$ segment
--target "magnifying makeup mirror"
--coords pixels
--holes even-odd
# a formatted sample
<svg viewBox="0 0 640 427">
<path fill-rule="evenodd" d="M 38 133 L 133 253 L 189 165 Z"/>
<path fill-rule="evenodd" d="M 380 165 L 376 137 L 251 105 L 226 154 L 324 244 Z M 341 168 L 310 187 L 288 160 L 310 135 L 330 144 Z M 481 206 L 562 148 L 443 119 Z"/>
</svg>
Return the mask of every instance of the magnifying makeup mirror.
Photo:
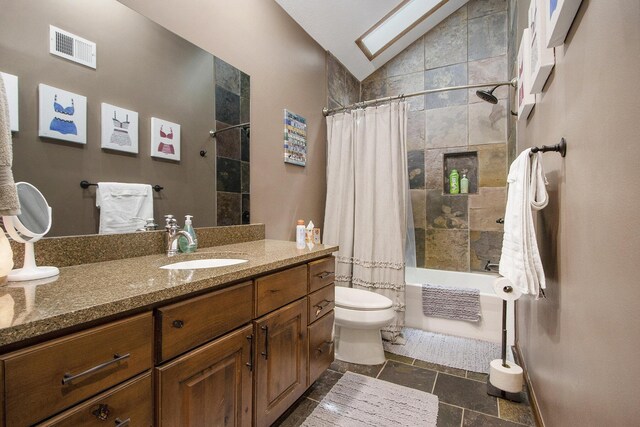
<svg viewBox="0 0 640 427">
<path fill-rule="evenodd" d="M 58 268 L 49 266 L 36 266 L 34 250 L 34 243 L 41 239 L 50 230 L 52 218 L 51 214 L 52 210 L 44 197 L 37 188 L 27 182 L 17 182 L 16 187 L 22 213 L 16 216 L 3 216 L 3 220 L 7 233 L 15 240 L 25 244 L 24 263 L 23 268 L 15 269 L 10 272 L 7 281 L 23 281 L 39 279 L 55 276 L 59 274 Z"/>
</svg>

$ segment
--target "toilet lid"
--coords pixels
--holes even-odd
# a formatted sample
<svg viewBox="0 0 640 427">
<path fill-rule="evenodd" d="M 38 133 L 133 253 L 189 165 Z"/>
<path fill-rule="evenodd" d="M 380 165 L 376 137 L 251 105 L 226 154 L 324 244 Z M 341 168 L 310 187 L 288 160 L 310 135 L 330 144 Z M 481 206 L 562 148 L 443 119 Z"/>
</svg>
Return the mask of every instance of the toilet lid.
<svg viewBox="0 0 640 427">
<path fill-rule="evenodd" d="M 373 310 L 390 308 L 392 305 L 392 301 L 388 298 L 382 295 L 372 292 L 358 289 L 336 286 L 335 289 L 335 305 L 344 308 L 364 310 Z"/>
</svg>

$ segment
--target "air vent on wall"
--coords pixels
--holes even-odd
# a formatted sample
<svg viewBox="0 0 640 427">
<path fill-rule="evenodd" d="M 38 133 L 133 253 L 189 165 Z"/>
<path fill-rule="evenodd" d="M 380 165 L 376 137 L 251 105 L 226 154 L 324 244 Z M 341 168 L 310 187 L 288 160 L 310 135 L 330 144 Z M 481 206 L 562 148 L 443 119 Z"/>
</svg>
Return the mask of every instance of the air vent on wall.
<svg viewBox="0 0 640 427">
<path fill-rule="evenodd" d="M 92 42 L 50 25 L 50 53 L 92 68 L 96 69 L 96 44 Z"/>
</svg>

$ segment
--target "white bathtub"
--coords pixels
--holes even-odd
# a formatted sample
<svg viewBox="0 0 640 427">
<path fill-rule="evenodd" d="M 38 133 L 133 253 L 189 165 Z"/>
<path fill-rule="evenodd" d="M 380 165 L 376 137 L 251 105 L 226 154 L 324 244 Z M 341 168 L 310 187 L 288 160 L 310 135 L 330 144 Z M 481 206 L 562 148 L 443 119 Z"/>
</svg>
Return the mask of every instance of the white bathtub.
<svg viewBox="0 0 640 427">
<path fill-rule="evenodd" d="M 405 323 L 407 327 L 420 329 L 432 332 L 496 342 L 501 342 L 502 326 L 502 300 L 494 293 L 492 285 L 497 275 L 490 273 L 471 273 L 415 268 L 406 268 L 406 304 Z M 481 321 L 477 322 L 461 321 L 424 316 L 422 308 L 422 285 L 425 283 L 466 288 L 480 288 Z M 514 303 L 510 301 L 507 305 L 507 344 L 513 346 L 515 333 L 514 318 Z"/>
</svg>

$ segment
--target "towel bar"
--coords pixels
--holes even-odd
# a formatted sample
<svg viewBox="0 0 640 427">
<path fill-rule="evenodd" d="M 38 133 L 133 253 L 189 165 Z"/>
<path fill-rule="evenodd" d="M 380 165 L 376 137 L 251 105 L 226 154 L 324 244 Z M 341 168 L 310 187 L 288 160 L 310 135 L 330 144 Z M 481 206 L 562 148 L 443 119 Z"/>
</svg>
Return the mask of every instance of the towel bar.
<svg viewBox="0 0 640 427">
<path fill-rule="evenodd" d="M 95 183 L 91 183 L 86 180 L 82 180 L 80 183 L 80 186 L 84 189 L 86 189 L 90 187 L 91 186 L 95 186 L 99 185 Z M 165 188 L 159 185 L 155 185 L 151 187 L 157 192 L 159 192 Z"/>
<path fill-rule="evenodd" d="M 561 141 L 557 144 L 550 146 L 534 147 L 531 148 L 531 153 L 544 152 L 559 152 L 561 155 L 561 157 L 565 157 L 566 155 L 567 144 L 564 138 L 561 138 Z"/>
</svg>

